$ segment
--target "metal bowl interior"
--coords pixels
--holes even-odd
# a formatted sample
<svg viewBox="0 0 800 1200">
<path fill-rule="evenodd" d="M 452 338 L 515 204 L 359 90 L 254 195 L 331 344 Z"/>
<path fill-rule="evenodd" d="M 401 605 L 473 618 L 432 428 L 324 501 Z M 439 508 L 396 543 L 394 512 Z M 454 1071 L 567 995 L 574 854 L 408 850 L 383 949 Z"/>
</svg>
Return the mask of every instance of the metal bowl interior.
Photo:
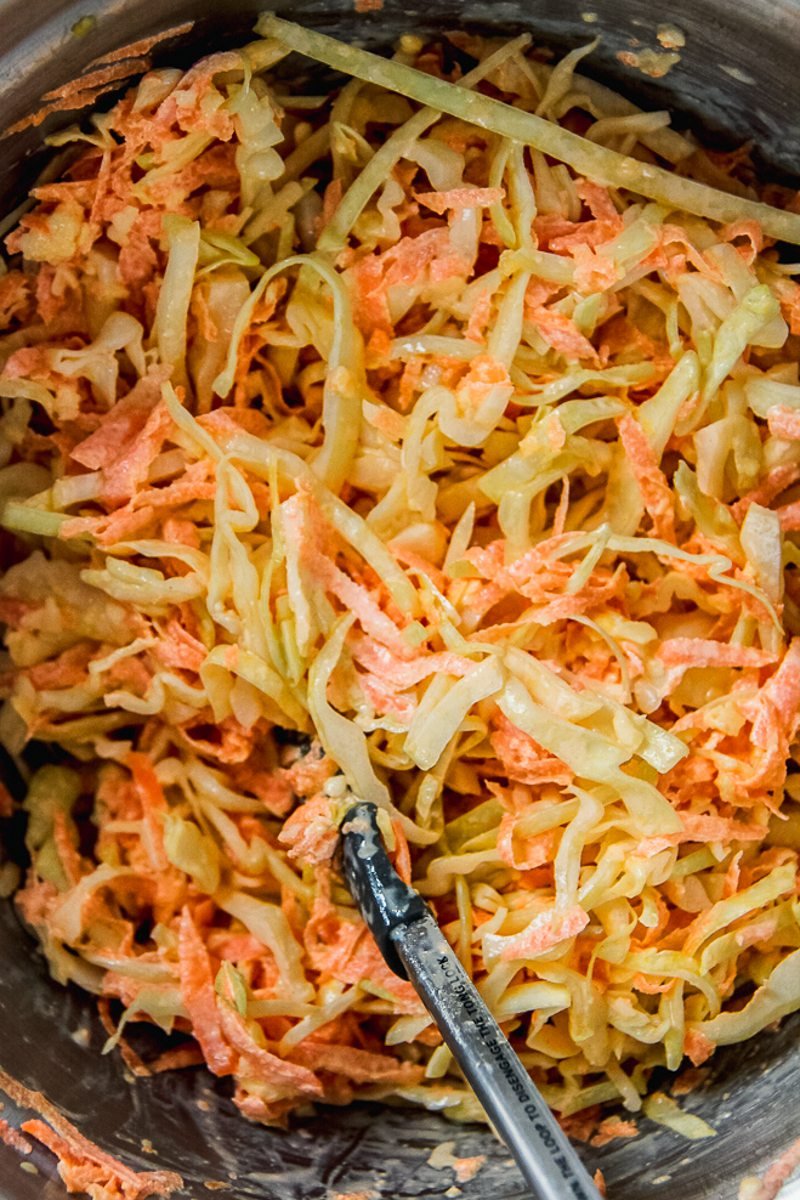
<svg viewBox="0 0 800 1200">
<path fill-rule="evenodd" d="M 348 1193 L 375 1200 L 454 1196 L 522 1200 L 525 1192 L 505 1149 L 484 1128 L 451 1125 L 435 1114 L 405 1108 L 358 1105 L 346 1110 L 325 1110 L 285 1132 L 254 1126 L 238 1116 L 224 1085 L 198 1069 L 134 1081 L 116 1055 L 100 1056 L 104 1035 L 90 998 L 53 983 L 9 903 L 0 905 L 0 1067 L 28 1087 L 41 1090 L 103 1148 L 143 1171 L 158 1165 L 179 1171 L 187 1182 L 181 1197 L 204 1195 L 209 1181 L 240 1200 L 333 1200 Z M 642 0 L 494 0 L 445 0 L 432 5 L 416 0 L 385 0 L 382 11 L 357 15 L 350 0 L 295 0 L 278 11 L 345 38 L 384 47 L 402 32 L 440 30 L 464 25 L 513 33 L 526 28 L 557 50 L 602 35 L 589 70 L 649 106 L 674 108 L 689 123 L 733 144 L 752 137 L 767 168 L 791 175 L 800 163 L 800 124 L 796 118 L 796 61 L 800 46 L 800 5 L 794 0 L 671 0 L 669 5 Z M 799 1134 L 796 1097 L 800 1094 L 800 1015 L 749 1043 L 718 1053 L 708 1082 L 682 1102 L 717 1129 L 717 1137 L 691 1143 L 643 1119 L 639 1138 L 585 1153 L 591 1167 L 602 1167 L 612 1197 L 622 1200 L 666 1200 L 679 1193 L 687 1200 L 733 1200 L 743 1177 L 765 1169 Z M 4 36 L 0 59 L 0 108 L 8 125 L 31 111 L 44 92 L 61 86 L 107 51 L 185 20 L 196 20 L 191 32 L 162 45 L 159 61 L 183 63 L 246 38 L 258 7 L 244 0 L 163 0 L 157 9 L 134 0 L 111 0 L 94 13 L 80 0 L 0 0 Z M 42 164 L 41 136 L 69 116 L 0 142 L 0 212 L 13 208 Z M 61 1200 L 66 1194 L 47 1152 L 32 1156 L 38 1175 L 21 1170 L 16 1154 L 0 1143 L 0 1196 L 5 1200 Z M 687 36 L 680 62 L 663 79 L 650 79 L 622 67 L 615 55 L 637 43 L 657 49 L 656 28 L 663 21 L 679 27 Z M 487 1164 L 455 1193 L 452 1170 L 435 1170 L 427 1161 L 434 1146 L 454 1141 L 456 1155 L 485 1154 Z M 786 1200 L 800 1200 L 800 1181 L 784 1192 Z M 9 1103 L 3 1116 L 17 1115 Z"/>
</svg>

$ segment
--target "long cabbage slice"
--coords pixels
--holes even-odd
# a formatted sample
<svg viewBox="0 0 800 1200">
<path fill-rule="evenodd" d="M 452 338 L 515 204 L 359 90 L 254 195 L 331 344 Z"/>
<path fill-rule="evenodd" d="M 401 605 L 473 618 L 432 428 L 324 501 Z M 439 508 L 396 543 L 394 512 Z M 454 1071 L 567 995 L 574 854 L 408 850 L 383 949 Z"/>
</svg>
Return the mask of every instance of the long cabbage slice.
<svg viewBox="0 0 800 1200">
<path fill-rule="evenodd" d="M 389 137 L 370 159 L 339 204 L 333 217 L 321 232 L 317 244 L 318 250 L 335 252 L 342 248 L 353 225 L 373 194 L 383 183 L 400 158 L 406 157 L 417 141 L 443 115 L 434 108 L 425 108 L 412 117 Z M 459 82 L 459 86 L 469 88 L 488 77 L 517 52 L 530 44 L 530 35 L 521 35 L 485 58 Z"/>
<path fill-rule="evenodd" d="M 765 983 L 756 990 L 744 1006 L 738 1011 L 720 1013 L 712 1019 L 701 1023 L 697 1027 L 697 1031 L 718 1045 L 732 1044 L 749 1038 L 770 1024 L 795 1011 L 800 1003 L 800 950 L 795 950 L 775 967 Z"/>
<path fill-rule="evenodd" d="M 225 397 L 233 387 L 240 341 L 252 320 L 257 304 L 274 278 L 284 271 L 294 266 L 307 268 L 318 274 L 331 289 L 334 305 L 331 341 L 324 387 L 324 402 L 322 418 L 326 436 L 315 463 L 315 470 L 333 492 L 338 492 L 345 481 L 358 443 L 361 417 L 361 405 L 368 393 L 363 367 L 363 353 L 361 337 L 353 327 L 350 298 L 339 277 L 320 256 L 294 255 L 265 271 L 237 316 L 232 332 L 225 369 L 214 379 L 213 388 L 217 395 Z"/>
<path fill-rule="evenodd" d="M 596 144 L 531 113 L 518 110 L 492 98 L 470 92 L 406 66 L 267 13 L 258 20 L 258 33 L 280 40 L 285 46 L 342 72 L 389 89 L 455 117 L 537 149 L 605 185 L 631 190 L 669 207 L 727 223 L 743 219 L 756 220 L 768 235 L 800 245 L 800 215 L 751 200 L 727 195 L 708 186 L 636 160 Z"/>
<path fill-rule="evenodd" d="M 160 359 L 173 368 L 173 377 L 176 383 L 186 384 L 187 379 L 185 362 L 186 354 L 186 324 L 198 259 L 200 240 L 200 224 L 181 217 L 172 217 L 166 225 L 169 248 L 169 258 L 158 300 L 154 329 Z"/>
</svg>

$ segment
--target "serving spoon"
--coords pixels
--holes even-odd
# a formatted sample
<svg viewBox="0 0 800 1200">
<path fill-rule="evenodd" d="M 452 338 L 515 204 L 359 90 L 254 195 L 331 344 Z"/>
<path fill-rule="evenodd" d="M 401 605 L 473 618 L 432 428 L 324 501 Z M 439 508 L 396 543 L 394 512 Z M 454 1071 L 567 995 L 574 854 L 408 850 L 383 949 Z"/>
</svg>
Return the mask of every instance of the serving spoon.
<svg viewBox="0 0 800 1200">
<path fill-rule="evenodd" d="M 536 1200 L 601 1200 L 599 1191 L 438 926 L 424 898 L 400 879 L 389 859 L 380 833 L 375 805 L 358 801 L 348 812 L 341 828 L 341 862 L 346 882 L 387 964 L 398 976 L 412 983 L 496 1131 L 507 1145 Z"/>
</svg>

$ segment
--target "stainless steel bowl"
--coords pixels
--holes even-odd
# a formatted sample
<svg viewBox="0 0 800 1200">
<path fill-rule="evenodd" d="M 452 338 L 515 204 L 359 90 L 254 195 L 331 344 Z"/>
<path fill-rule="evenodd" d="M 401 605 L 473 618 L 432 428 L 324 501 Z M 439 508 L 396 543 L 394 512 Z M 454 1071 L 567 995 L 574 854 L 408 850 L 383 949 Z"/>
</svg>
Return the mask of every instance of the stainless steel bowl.
<svg viewBox="0 0 800 1200">
<path fill-rule="evenodd" d="M 463 1199 L 523 1200 L 522 1186 L 506 1151 L 482 1128 L 453 1126 L 436 1116 L 415 1110 L 361 1105 L 327 1112 L 284 1133 L 249 1124 L 235 1110 L 224 1087 L 201 1070 L 132 1081 L 117 1056 L 100 1057 L 104 1036 L 90 1000 L 52 982 L 9 903 L 0 908 L 0 1066 L 30 1088 L 40 1089 L 101 1146 L 143 1171 L 158 1165 L 180 1171 L 187 1183 L 181 1197 L 199 1200 L 208 1181 L 222 1182 L 237 1200 L 334 1200 L 343 1193 L 362 1193 L 374 1200 L 445 1197 L 455 1181 L 450 1170 L 434 1170 L 427 1161 L 434 1145 L 454 1140 L 457 1154 L 486 1154 L 487 1164 L 471 1182 L 459 1185 Z M 603 35 L 590 67 L 600 78 L 657 107 L 671 106 L 691 124 L 734 142 L 752 137 L 766 165 L 782 173 L 795 174 L 800 166 L 797 65 L 800 48 L 800 0 L 486 0 L 385 0 L 382 11 L 356 15 L 352 0 L 296 0 L 276 6 L 283 14 L 365 44 L 385 46 L 403 31 L 430 31 L 464 25 L 513 33 L 527 28 L 558 50 Z M 614 1200 L 735 1200 L 742 1177 L 761 1171 L 800 1135 L 800 1014 L 773 1032 L 717 1055 L 709 1082 L 682 1102 L 717 1129 L 716 1138 L 691 1143 L 642 1119 L 640 1138 L 586 1153 L 592 1167 L 601 1166 Z M 90 0 L 0 0 L 0 109 L 4 126 L 30 113 L 42 94 L 63 85 L 104 52 L 180 22 L 195 19 L 193 31 L 161 46 L 160 61 L 183 63 L 246 38 L 259 6 L 249 0 L 162 0 L 157 6 L 136 0 L 110 0 L 95 12 Z M 41 166 L 41 136 L 63 117 L 0 143 L 0 211 L 11 208 Z M 0 1196 L 6 1200 L 61 1200 L 66 1195 L 48 1154 L 33 1157 L 40 1174 L 22 1171 L 15 1153 L 0 1144 Z M 621 66 L 616 55 L 634 40 L 657 49 L 656 27 L 666 21 L 687 35 L 680 62 L 663 79 L 648 79 Z M 800 1200 L 799 1181 L 788 1185 L 780 1200 Z"/>
</svg>

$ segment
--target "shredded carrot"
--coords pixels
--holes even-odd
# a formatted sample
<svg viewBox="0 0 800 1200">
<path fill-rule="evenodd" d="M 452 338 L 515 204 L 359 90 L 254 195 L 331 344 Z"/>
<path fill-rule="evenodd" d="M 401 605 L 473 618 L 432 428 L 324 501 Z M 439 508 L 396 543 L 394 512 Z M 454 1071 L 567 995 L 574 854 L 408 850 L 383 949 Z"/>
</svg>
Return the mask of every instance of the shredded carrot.
<svg viewBox="0 0 800 1200">
<path fill-rule="evenodd" d="M 488 206 L 501 202 L 506 194 L 503 188 L 456 188 L 439 192 L 421 192 L 415 194 L 415 199 L 433 212 L 442 215 L 449 210 L 459 210 Z"/>
<path fill-rule="evenodd" d="M 30 1154 L 33 1148 L 31 1143 L 14 1127 L 9 1124 L 5 1119 L 0 1119 L 0 1140 L 6 1145 L 20 1154 L 25 1155 Z"/>
<path fill-rule="evenodd" d="M 135 788 L 140 801 L 143 820 L 148 833 L 148 846 L 156 866 L 162 869 L 169 865 L 163 848 L 163 838 L 160 817 L 165 810 L 166 804 L 163 792 L 150 760 L 145 754 L 136 752 L 128 755 L 127 762 L 132 774 Z"/>
<path fill-rule="evenodd" d="M 769 433 L 776 437 L 791 441 L 800 439 L 800 413 L 793 409 L 778 406 L 770 410 L 768 418 Z"/>
<path fill-rule="evenodd" d="M 591 1137 L 591 1144 L 596 1147 L 601 1147 L 617 1139 L 627 1139 L 638 1136 L 638 1129 L 634 1122 L 611 1117 L 601 1121 L 596 1134 Z"/>
<path fill-rule="evenodd" d="M 532 306 L 529 310 L 529 318 L 547 344 L 559 354 L 568 359 L 593 363 L 598 361 L 597 353 L 591 342 L 579 331 L 572 320 L 564 314 L 539 306 Z"/>
<path fill-rule="evenodd" d="M 178 952 L 179 958 L 181 995 L 190 1017 L 193 1032 L 201 1047 L 204 1059 L 215 1074 L 228 1074 L 232 1069 L 233 1061 L 230 1048 L 226 1045 L 222 1034 L 208 953 L 188 906 L 183 909 L 180 923 Z"/>
<path fill-rule="evenodd" d="M 511 960 L 530 957 L 548 950 L 559 943 L 580 933 L 588 925 L 589 918 L 585 911 L 577 905 L 563 912 L 546 913 L 540 918 L 535 918 L 523 933 L 511 937 L 501 950 L 501 957 L 505 960 Z"/>
<path fill-rule="evenodd" d="M 118 60 L 137 58 L 147 54 L 158 45 L 167 40 L 181 37 L 190 32 L 194 26 L 194 21 L 187 21 L 126 45 L 104 54 L 98 59 L 90 64 L 90 68 L 100 65 L 120 61 Z"/>
<path fill-rule="evenodd" d="M 637 482 L 645 508 L 652 522 L 654 536 L 669 541 L 675 540 L 674 503 L 673 495 L 639 423 L 629 414 L 619 420 L 620 440 Z"/>
<path fill-rule="evenodd" d="M 684 1042 L 684 1052 L 695 1067 L 700 1066 L 710 1058 L 715 1048 L 714 1044 L 698 1030 L 689 1028 L 685 1033 Z"/>
<path fill-rule="evenodd" d="M 106 1156 L 97 1156 L 89 1150 L 82 1152 L 76 1149 L 70 1139 L 62 1136 L 38 1118 L 24 1122 L 22 1129 L 41 1143 L 57 1157 L 59 1174 L 69 1193 L 88 1193 L 102 1200 L 145 1200 L 146 1196 L 167 1196 L 181 1184 L 176 1181 L 167 1183 L 160 1177 L 166 1173 L 137 1173 L 124 1168 L 122 1164 Z"/>
<path fill-rule="evenodd" d="M 290 1089 L 300 1095 L 308 1097 L 321 1096 L 323 1088 L 316 1075 L 304 1066 L 294 1064 L 271 1053 L 258 1044 L 238 1013 L 228 1007 L 220 1006 L 220 1014 L 222 1029 L 227 1040 L 240 1056 L 238 1071 L 244 1076 L 266 1084 Z"/>
<path fill-rule="evenodd" d="M 419 1081 L 424 1075 L 423 1069 L 411 1063 L 403 1063 L 388 1055 L 376 1054 L 349 1046 L 313 1043 L 306 1041 L 294 1051 L 294 1059 L 316 1071 L 326 1071 L 357 1083 L 367 1083 L 409 1085 Z"/>
<path fill-rule="evenodd" d="M 5 1073 L 0 1071 L 0 1087 L 19 1107 L 37 1112 L 41 1118 L 26 1120 L 21 1127 L 22 1131 L 43 1144 L 57 1156 L 59 1173 L 70 1193 L 88 1191 L 100 1200 L 144 1200 L 149 1196 L 168 1196 L 183 1186 L 183 1179 L 176 1172 L 162 1171 L 136 1172 L 99 1148 L 66 1119 L 44 1095 L 30 1090 Z"/>
<path fill-rule="evenodd" d="M 279 841 L 288 847 L 289 858 L 300 858 L 315 865 L 332 860 L 338 841 L 338 834 L 331 813 L 331 800 L 323 794 L 308 800 L 293 813 L 285 822 L 279 836 Z"/>
</svg>

